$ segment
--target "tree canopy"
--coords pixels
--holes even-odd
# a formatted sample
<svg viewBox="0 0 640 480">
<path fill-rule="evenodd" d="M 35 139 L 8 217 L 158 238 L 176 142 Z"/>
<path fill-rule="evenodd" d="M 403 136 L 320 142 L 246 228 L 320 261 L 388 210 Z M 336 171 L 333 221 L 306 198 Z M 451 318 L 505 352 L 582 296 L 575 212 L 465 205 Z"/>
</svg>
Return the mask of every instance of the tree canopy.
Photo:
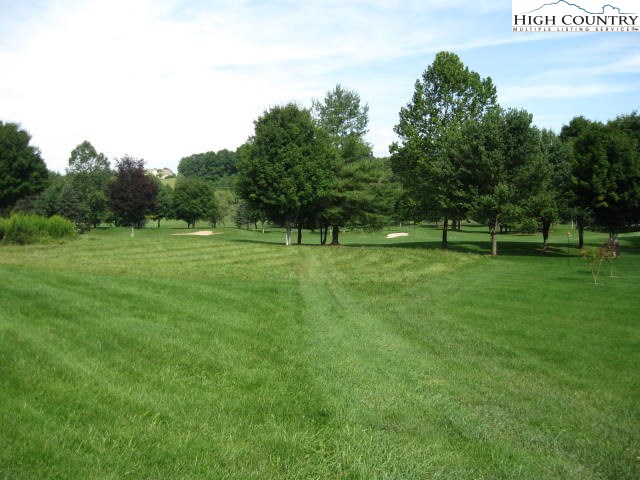
<svg viewBox="0 0 640 480">
<path fill-rule="evenodd" d="M 471 119 L 464 123 L 454 142 L 451 151 L 456 163 L 461 166 L 463 183 L 470 195 L 470 213 L 476 220 L 484 222 L 489 226 L 492 242 L 492 254 L 497 256 L 497 237 L 501 224 L 516 222 L 524 216 L 526 202 L 537 192 L 541 181 L 537 162 L 540 158 L 540 144 L 537 130 L 531 126 L 532 115 L 523 110 L 504 110 L 495 106 L 479 121 Z"/>
<path fill-rule="evenodd" d="M 199 153 L 184 157 L 179 161 L 178 170 L 179 175 L 186 177 L 195 177 L 212 182 L 226 182 L 232 184 L 231 178 L 237 174 L 237 157 L 236 153 L 226 149 L 215 152 L 212 151 L 203 153 Z"/>
<path fill-rule="evenodd" d="M 82 219 L 76 220 L 76 224 L 87 225 L 83 229 L 91 225 L 96 226 L 102 222 L 106 217 L 108 205 L 108 184 L 113 176 L 108 158 L 102 153 L 98 153 L 91 143 L 85 140 L 72 150 L 69 159 L 68 175 L 82 205 L 82 209 L 85 213 Z"/>
<path fill-rule="evenodd" d="M 0 211 L 9 209 L 20 199 L 39 193 L 47 187 L 48 171 L 38 149 L 30 144 L 31 138 L 29 134 L 15 123 L 4 123 L 0 120 Z"/>
<path fill-rule="evenodd" d="M 159 187 L 146 175 L 144 167 L 144 160 L 125 156 L 116 161 L 117 173 L 115 179 L 109 184 L 110 198 L 110 205 L 117 223 L 121 225 L 125 225 L 140 228 L 145 224 L 145 215 L 152 212 L 156 207 L 156 197 Z"/>
<path fill-rule="evenodd" d="M 312 111 L 319 124 L 328 134 L 334 144 L 339 150 L 343 159 L 359 157 L 370 154 L 370 146 L 364 141 L 364 137 L 368 131 L 368 105 L 361 105 L 361 100 L 357 91 L 347 90 L 338 83 L 335 88 L 327 93 L 323 101 L 313 100 Z"/>
<path fill-rule="evenodd" d="M 572 165 L 569 187 L 572 205 L 584 216 L 591 215 L 595 223 L 608 231 L 612 236 L 640 220 L 640 149 L 637 113 L 617 119 L 606 124 L 586 120 L 580 117 L 576 118 L 563 131 L 563 136 L 571 143 Z"/>
<path fill-rule="evenodd" d="M 188 228 L 195 227 L 196 221 L 205 218 L 209 219 L 216 216 L 216 205 L 213 188 L 206 181 L 192 177 L 186 177 L 178 179 L 173 194 L 173 212 L 176 218 L 187 222 Z"/>
<path fill-rule="evenodd" d="M 447 247 L 447 219 L 464 217 L 469 207 L 470 198 L 459 175 L 461 168 L 452 161 L 455 157 L 451 155 L 451 143 L 466 121 L 481 119 L 488 110 L 496 105 L 496 89 L 490 78 L 482 79 L 479 74 L 467 69 L 456 54 L 449 52 L 439 52 L 434 61 L 416 82 L 412 100 L 400 110 L 399 121 L 394 130 L 401 141 L 391 145 L 392 167 L 395 173 L 401 180 L 406 191 L 413 195 L 417 204 L 423 205 L 444 218 L 442 246 Z"/>
<path fill-rule="evenodd" d="M 255 131 L 243 151 L 243 157 L 238 165 L 239 175 L 237 186 L 240 195 L 250 203 L 252 207 L 264 211 L 270 220 L 283 225 L 286 229 L 285 244 L 291 244 L 291 227 L 302 219 L 306 211 L 327 194 L 336 158 L 335 151 L 323 130 L 317 127 L 309 111 L 291 103 L 283 106 L 276 106 L 267 111 L 255 121 Z"/>
</svg>

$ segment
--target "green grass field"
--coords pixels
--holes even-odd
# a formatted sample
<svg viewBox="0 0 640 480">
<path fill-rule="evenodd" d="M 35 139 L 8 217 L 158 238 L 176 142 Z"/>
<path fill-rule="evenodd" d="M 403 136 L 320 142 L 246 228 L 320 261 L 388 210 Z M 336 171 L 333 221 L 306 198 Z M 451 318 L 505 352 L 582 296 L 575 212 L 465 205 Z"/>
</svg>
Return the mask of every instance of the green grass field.
<svg viewBox="0 0 640 480">
<path fill-rule="evenodd" d="M 425 227 L 405 227 L 408 237 L 385 240 L 385 232 L 343 234 L 344 247 L 317 247 L 318 236 L 306 232 L 303 246 L 284 247 L 282 231 L 257 232 L 223 228 L 220 235 L 205 237 L 173 236 L 183 224 L 167 224 L 165 228 L 139 230 L 132 239 L 126 229 L 95 230 L 63 244 L 0 246 L 0 479 L 72 478 L 359 479 L 640 479 L 640 234 L 621 236 L 622 255 L 615 265 L 616 278 L 609 278 L 609 265 L 603 265 L 599 285 L 593 284 L 589 268 L 573 248 L 567 256 L 566 228 L 553 232 L 551 252 L 539 252 L 540 236 L 500 236 L 499 258 L 490 258 L 487 228 L 469 226 L 450 234 L 450 251 L 438 250 L 439 230 Z M 591 232 L 586 241 L 596 246 L 607 238 Z"/>
</svg>

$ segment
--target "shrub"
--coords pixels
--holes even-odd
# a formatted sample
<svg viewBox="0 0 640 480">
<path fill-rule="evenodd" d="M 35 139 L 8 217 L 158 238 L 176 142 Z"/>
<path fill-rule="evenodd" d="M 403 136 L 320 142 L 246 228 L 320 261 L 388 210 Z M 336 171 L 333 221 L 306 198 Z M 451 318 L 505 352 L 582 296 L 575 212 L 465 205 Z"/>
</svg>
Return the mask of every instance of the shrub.
<svg viewBox="0 0 640 480">
<path fill-rule="evenodd" d="M 68 237 L 72 237 L 76 235 L 76 231 L 73 223 L 65 218 L 58 215 L 55 215 L 47 219 L 46 227 L 48 235 L 52 238 L 57 239 Z"/>
<path fill-rule="evenodd" d="M 539 225 L 537 220 L 532 218 L 527 218 L 522 221 L 522 222 L 519 229 L 520 233 L 530 234 L 534 234 L 538 231 Z"/>
<path fill-rule="evenodd" d="M 35 215 L 16 214 L 18 215 L 13 215 L 8 219 L 0 220 L 0 238 L 3 243 L 18 244 L 22 245 L 27 244 L 43 242 L 74 236 L 76 233 L 73 223 L 66 219 L 59 216 L 55 216 L 48 218 Z"/>
</svg>

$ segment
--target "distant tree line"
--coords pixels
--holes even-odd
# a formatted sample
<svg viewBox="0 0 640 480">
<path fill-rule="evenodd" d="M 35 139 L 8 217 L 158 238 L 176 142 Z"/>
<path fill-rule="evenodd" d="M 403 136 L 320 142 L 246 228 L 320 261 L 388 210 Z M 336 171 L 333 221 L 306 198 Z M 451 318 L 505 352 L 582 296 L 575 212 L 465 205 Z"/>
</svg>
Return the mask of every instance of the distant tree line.
<svg viewBox="0 0 640 480">
<path fill-rule="evenodd" d="M 30 145 L 30 136 L 16 124 L 0 124 L 0 172 L 2 180 L 0 211 L 3 217 L 13 213 L 34 213 L 46 217 L 59 215 L 72 221 L 77 231 L 83 232 L 103 224 L 141 228 L 151 219 L 159 226 L 162 219 L 183 219 L 191 229 L 198 220 L 209 220 L 214 228 L 217 223 L 230 214 L 230 208 L 235 199 L 230 187 L 221 186 L 219 191 L 215 187 L 222 180 L 233 185 L 234 166 L 227 166 L 233 163 L 234 153 L 226 151 L 215 157 L 227 163 L 224 168 L 218 169 L 219 175 L 214 177 L 197 173 L 179 176 L 174 188 L 154 177 L 147 174 L 142 160 L 127 155 L 115 160 L 115 170 L 104 154 L 97 152 L 91 143 L 85 140 L 70 152 L 67 170 L 64 175 L 48 171 L 36 148 Z"/>
<path fill-rule="evenodd" d="M 410 101 L 401 109 L 395 130 L 398 140 L 390 146 L 390 158 L 375 158 L 365 138 L 368 131 L 368 105 L 362 103 L 358 93 L 338 85 L 321 100 L 313 100 L 310 110 L 292 103 L 271 107 L 255 120 L 253 135 L 235 151 L 223 150 L 194 154 L 180 159 L 177 178 L 173 187 L 145 174 L 144 161 L 126 156 L 115 160 L 115 167 L 86 140 L 72 150 L 66 175 L 48 172 L 37 148 L 30 145 L 30 136 L 16 124 L 0 122 L 0 214 L 6 216 L 12 212 L 38 213 L 45 216 L 60 215 L 72 220 L 80 232 L 104 223 L 140 227 L 150 218 L 159 226 L 162 219 L 180 219 L 193 228 L 198 220 L 208 220 L 213 227 L 230 218 L 239 226 L 257 228 L 269 222 L 285 228 L 285 244 L 292 244 L 295 230 L 300 244 L 304 228 L 319 232 L 319 243 L 339 244 L 341 231 L 347 228 L 375 229 L 390 223 L 435 221 L 442 225 L 442 248 L 447 248 L 449 229 L 459 229 L 463 220 L 486 224 L 492 239 L 492 254 L 497 254 L 499 233 L 516 227 L 525 232 L 541 232 L 545 249 L 553 222 L 575 220 L 582 248 L 584 228 L 602 229 L 612 236 L 640 225 L 640 117 L 635 111 L 604 123 L 577 116 L 557 133 L 532 126 L 532 115 L 523 110 L 502 108 L 497 102 L 497 91 L 492 81 L 468 69 L 453 52 L 440 52 L 416 83 Z"/>
</svg>

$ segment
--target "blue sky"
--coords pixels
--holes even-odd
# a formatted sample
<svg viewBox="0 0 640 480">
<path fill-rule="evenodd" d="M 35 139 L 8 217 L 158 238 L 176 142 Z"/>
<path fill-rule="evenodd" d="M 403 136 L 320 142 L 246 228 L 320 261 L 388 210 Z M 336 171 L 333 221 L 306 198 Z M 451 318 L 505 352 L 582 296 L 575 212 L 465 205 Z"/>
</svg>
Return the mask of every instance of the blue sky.
<svg viewBox="0 0 640 480">
<path fill-rule="evenodd" d="M 533 114 L 535 125 L 557 131 L 577 115 L 604 121 L 640 108 L 640 33 L 514 33 L 511 29 L 512 1 L 425 0 L 396 2 L 389 0 L 225 1 L 147 0 L 0 0 L 0 120 L 20 123 L 31 135 L 50 169 L 64 172 L 71 149 L 86 139 L 111 159 L 127 154 L 146 159 L 147 166 L 176 168 L 180 158 L 189 154 L 240 146 L 252 132 L 254 120 L 270 106 L 293 101 L 306 108 L 338 83 L 357 92 L 370 107 L 369 140 L 377 155 L 387 155 L 400 108 L 410 102 L 415 82 L 442 49 L 455 52 L 469 68 L 495 81 L 501 106 L 524 108 Z M 574 0 L 588 8 L 602 4 L 601 0 Z M 628 8 L 640 7 L 637 0 L 619 0 Z"/>
</svg>

